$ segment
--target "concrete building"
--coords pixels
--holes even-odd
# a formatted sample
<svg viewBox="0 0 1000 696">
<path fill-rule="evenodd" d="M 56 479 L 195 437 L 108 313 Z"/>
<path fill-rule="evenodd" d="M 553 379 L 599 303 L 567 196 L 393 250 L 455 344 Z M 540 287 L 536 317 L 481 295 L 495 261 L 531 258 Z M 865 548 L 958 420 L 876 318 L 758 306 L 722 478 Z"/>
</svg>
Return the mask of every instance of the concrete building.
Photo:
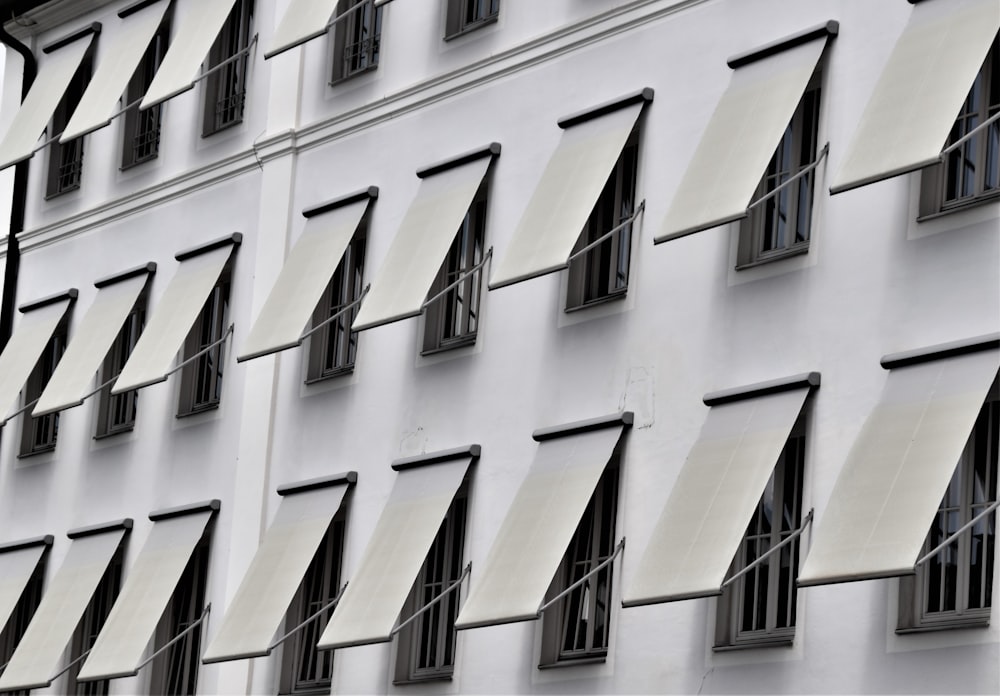
<svg viewBox="0 0 1000 696">
<path fill-rule="evenodd" d="M 1000 346 L 1000 9 L 995 0 L 755 0 L 79 0 L 4 1 L 7 49 L 0 113 L 0 162 L 14 186 L 0 322 L 0 691 L 37 693 L 997 693 L 1000 680 L 996 522 Z"/>
</svg>

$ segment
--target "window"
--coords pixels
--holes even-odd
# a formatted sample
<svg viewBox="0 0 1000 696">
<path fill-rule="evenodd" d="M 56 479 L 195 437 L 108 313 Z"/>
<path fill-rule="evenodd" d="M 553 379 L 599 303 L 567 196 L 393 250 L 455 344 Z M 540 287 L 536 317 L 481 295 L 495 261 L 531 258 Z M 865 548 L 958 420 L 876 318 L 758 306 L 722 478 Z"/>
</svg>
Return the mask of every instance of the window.
<svg viewBox="0 0 1000 696">
<path fill-rule="evenodd" d="M 496 21 L 499 11 L 500 0 L 448 0 L 446 34 L 446 39 L 478 28 L 489 23 Z"/>
<path fill-rule="evenodd" d="M 156 158 L 159 151 L 162 104 L 158 104 L 148 109 L 140 111 L 138 103 L 145 94 L 167 50 L 169 39 L 169 21 L 165 18 L 158 29 L 127 86 L 125 96 L 126 105 L 132 105 L 124 114 L 122 159 L 121 168 L 125 169 Z"/>
<path fill-rule="evenodd" d="M 230 277 L 228 268 L 223 271 L 218 282 L 209 295 L 185 342 L 184 355 L 185 361 L 200 353 L 193 361 L 184 367 L 181 378 L 181 393 L 178 416 L 189 415 L 218 407 L 221 399 L 225 342 L 217 343 L 227 334 L 229 313 Z"/>
<path fill-rule="evenodd" d="M 814 170 L 805 174 L 759 204 L 751 207 L 740 228 L 737 269 L 808 251 L 810 237 L 815 174 Z M 821 72 L 817 69 L 810 81 L 753 196 L 755 203 L 770 194 L 816 160 L 820 101 Z"/>
<path fill-rule="evenodd" d="M 606 657 L 609 645 L 613 573 L 614 563 L 607 566 L 545 612 L 543 623 L 543 642 L 541 665 L 568 664 L 578 661 L 602 660 Z M 602 476 L 570 543 L 547 597 L 553 597 L 589 573 L 597 566 L 611 557 L 615 549 L 615 522 L 617 514 L 618 456 L 616 451 Z"/>
<path fill-rule="evenodd" d="M 135 421 L 138 396 L 138 389 L 118 394 L 111 394 L 113 383 L 104 387 L 100 393 L 96 437 L 102 437 L 132 430 Z M 145 322 L 146 297 L 143 293 L 126 319 L 103 363 L 100 379 L 102 383 L 110 381 L 120 374 L 139 338 Z"/>
<path fill-rule="evenodd" d="M 333 43 L 334 49 L 332 82 L 337 82 L 367 71 L 374 70 L 379 62 L 382 19 L 382 7 L 374 7 L 374 0 L 340 0 L 337 9 L 337 14 L 342 15 L 352 8 L 357 8 L 333 26 Z"/>
<path fill-rule="evenodd" d="M 570 261 L 568 274 L 567 309 L 571 310 L 612 299 L 624 297 L 627 290 L 630 260 L 631 224 L 627 224 L 603 242 Z M 635 206 L 634 202 L 638 151 L 638 132 L 633 130 L 589 217 L 584 229 L 574 249 L 575 253 L 607 234 L 634 215 Z"/>
<path fill-rule="evenodd" d="M 422 614 L 400 632 L 397 653 L 395 683 L 450 678 L 454 671 L 456 638 L 455 622 L 458 614 L 461 589 L 457 589 Z M 457 493 L 427 555 L 402 612 L 403 617 L 410 617 L 426 606 L 460 578 L 463 572 L 463 555 L 467 502 L 466 488 L 464 484 Z"/>
<path fill-rule="evenodd" d="M 240 57 L 227 63 L 209 74 L 206 80 L 206 95 L 203 122 L 203 135 L 207 136 L 242 122 L 245 105 L 249 59 L 248 52 Z M 250 44 L 254 5 L 253 0 L 238 0 L 226 20 L 215 42 L 209 52 L 207 69 L 210 70 L 246 50 Z"/>
<path fill-rule="evenodd" d="M 83 135 L 64 143 L 54 141 L 49 148 L 49 155 L 46 190 L 46 198 L 51 198 L 80 188 L 83 156 Z M 54 112 L 49 133 L 50 138 L 56 137 L 64 131 L 92 76 L 92 48 L 85 55 Z"/>
<path fill-rule="evenodd" d="M 207 530 L 193 552 L 185 568 L 157 627 L 154 651 L 163 647 L 201 618 L 205 606 L 206 586 L 209 555 L 209 533 Z M 187 633 L 155 660 L 150 692 L 154 694 L 191 695 L 196 693 L 201 652 L 201 642 L 202 626 Z"/>
<path fill-rule="evenodd" d="M 358 334 L 350 329 L 358 310 L 356 306 L 328 324 L 310 338 L 308 382 L 319 380 L 348 373 L 353 370 L 357 351 Z M 366 221 L 363 219 L 338 266 L 313 315 L 312 324 L 317 326 L 361 297 L 366 239 Z"/>
<path fill-rule="evenodd" d="M 796 611 L 796 581 L 799 562 L 799 540 L 798 538 L 725 588 L 718 604 L 716 624 L 716 647 L 735 646 L 788 645 L 794 636 Z M 789 438 L 769 479 L 731 566 L 730 576 L 744 568 L 795 532 L 801 525 L 801 502 L 805 444 L 803 422 L 800 417 Z"/>
<path fill-rule="evenodd" d="M 921 216 L 958 208 L 977 201 L 1000 195 L 1000 121 L 995 121 L 990 126 L 974 135 L 956 148 L 945 154 L 942 163 L 923 169 L 921 181 Z M 985 121 L 1000 112 L 1000 38 L 993 43 L 951 130 L 945 149 L 962 138 Z"/>
<path fill-rule="evenodd" d="M 123 565 L 123 545 L 120 545 L 99 583 L 74 634 L 70 661 L 76 660 L 93 647 L 117 597 L 120 590 Z M 78 696 L 107 696 L 109 692 L 110 680 L 103 680 L 87 682 L 76 682 L 76 676 L 83 663 L 82 659 L 70 671 L 70 680 L 67 691 Z"/>
<path fill-rule="evenodd" d="M 919 565 L 914 576 L 901 578 L 898 632 L 988 625 L 992 602 L 992 584 L 996 551 L 996 515 L 994 511 L 924 563 Z M 992 396 L 983 406 L 926 538 L 920 557 L 928 553 L 995 501 L 997 496 L 998 452 L 1000 448 L 1000 403 L 995 382 Z"/>
<path fill-rule="evenodd" d="M 57 328 L 50 339 L 27 381 L 24 391 L 25 405 L 32 404 L 40 397 L 53 373 L 66 348 L 67 338 L 66 320 L 64 319 Z M 25 456 L 55 450 L 60 415 L 58 412 L 32 418 L 29 407 L 24 413 L 22 429 L 20 455 Z"/>
<path fill-rule="evenodd" d="M 41 602 L 44 578 L 45 562 L 43 557 L 36 567 L 32 575 L 7 621 L 6 628 L 0 626 L 0 675 L 9 662 L 28 627 L 35 612 Z M 22 691 L 7 692 L 6 696 L 28 696 L 31 692 L 24 690 Z"/>
<path fill-rule="evenodd" d="M 425 319 L 423 353 L 426 354 L 474 343 L 477 335 L 480 300 L 484 269 L 480 268 L 428 306 Z M 477 193 L 464 219 L 427 296 L 433 298 L 482 261 L 487 200 L 486 185 L 484 181 Z"/>
<path fill-rule="evenodd" d="M 330 694 L 334 651 L 319 651 L 316 647 L 323 630 L 333 612 L 332 606 L 321 615 L 304 626 L 284 643 L 281 694 Z M 340 590 L 340 573 L 345 524 L 343 515 L 338 513 L 311 562 L 289 610 L 286 620 L 286 631 L 291 631 L 336 598 Z"/>
</svg>

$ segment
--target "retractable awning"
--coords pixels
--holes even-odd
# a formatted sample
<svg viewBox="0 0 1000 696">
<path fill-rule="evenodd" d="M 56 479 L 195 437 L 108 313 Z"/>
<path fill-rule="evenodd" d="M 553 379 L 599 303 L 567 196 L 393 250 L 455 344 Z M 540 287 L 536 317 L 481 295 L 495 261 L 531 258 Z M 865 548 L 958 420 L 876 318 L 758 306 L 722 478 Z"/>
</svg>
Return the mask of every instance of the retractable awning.
<svg viewBox="0 0 1000 696">
<path fill-rule="evenodd" d="M 357 481 L 357 473 L 347 473 L 278 488 L 278 494 L 283 496 L 274 518 L 251 563 L 222 621 L 221 625 L 204 654 L 203 661 L 209 663 L 268 655 L 275 646 L 273 639 L 315 554 L 340 507 L 349 486 Z"/>
<path fill-rule="evenodd" d="M 154 524 L 137 558 L 126 574 L 125 582 L 97 639 L 77 677 L 77 681 L 90 681 L 136 675 L 144 652 L 187 564 L 209 521 L 220 505 L 218 499 L 210 502 L 158 511 L 149 515 Z"/>
<path fill-rule="evenodd" d="M 493 271 L 489 284 L 490 290 L 564 269 L 568 266 L 571 253 L 604 186 L 623 150 L 645 104 L 653 99 L 653 89 L 646 88 L 634 94 L 560 120 L 557 124 L 565 130 L 543 173 L 540 181 L 530 199 L 505 253 Z"/>
<path fill-rule="evenodd" d="M 401 460 L 393 464 L 398 473 L 393 489 L 360 562 L 318 643 L 319 650 L 389 641 L 401 610 L 472 460 L 480 454 L 478 444 L 468 447 Z"/>
<path fill-rule="evenodd" d="M 802 97 L 826 46 L 828 38 L 838 33 L 838 23 L 832 21 L 729 59 L 728 63 L 734 70 L 729 84 L 710 119 L 675 194 L 655 243 L 668 241 L 745 217 L 754 192 Z"/>
<path fill-rule="evenodd" d="M 494 157 L 500 153 L 500 143 L 493 143 L 486 147 L 419 171 L 416 175 L 422 179 L 416 196 L 404 217 L 383 264 L 376 276 L 352 326 L 356 332 L 420 314 L 430 288 Z"/>
<path fill-rule="evenodd" d="M 961 107 L 1000 28 L 1000 5 L 994 0 L 927 0 L 914 5 L 908 22 L 878 80 L 830 189 L 835 194 L 937 163 Z"/>
<path fill-rule="evenodd" d="M 32 412 L 33 417 L 55 412 L 81 404 L 88 395 L 94 375 L 100 367 L 122 326 L 144 288 L 149 277 L 155 270 L 155 264 L 151 263 L 95 283 L 99 290 L 97 297 L 84 317 L 35 406 Z"/>
<path fill-rule="evenodd" d="M 38 564 L 47 550 L 51 547 L 53 540 L 51 534 L 40 537 L 19 541 L 0 543 L 0 633 L 5 628 Z"/>
<path fill-rule="evenodd" d="M 33 156 L 39 137 L 49 124 L 54 112 L 100 28 L 97 24 L 42 48 L 43 54 L 39 59 L 39 71 L 0 145 L 0 170 Z"/>
<path fill-rule="evenodd" d="M 819 373 L 810 373 L 740 389 L 706 395 L 705 400 L 711 407 L 698 439 L 692 448 L 672 489 L 630 586 L 624 595 L 623 606 L 631 606 L 718 595 L 745 531 L 810 390 L 819 384 Z"/>
<path fill-rule="evenodd" d="M 534 461 L 505 518 L 483 566 L 473 579 L 469 596 L 456 621 L 456 628 L 462 629 L 536 619 L 546 593 L 625 427 L 630 426 L 633 419 L 631 411 L 613 416 L 536 431 L 533 437 L 540 442 Z"/>
<path fill-rule="evenodd" d="M 187 2 L 178 15 L 176 30 L 168 50 L 140 105 L 142 110 L 167 100 L 193 87 L 198 76 L 199 69 L 237 0 L 198 0 L 194 2 Z"/>
<path fill-rule="evenodd" d="M 977 417 L 1000 366 L 1000 336 L 995 335 L 882 358 L 882 365 L 890 371 L 880 398 L 862 428 L 835 483 L 830 500 L 817 523 L 810 549 L 797 582 L 801 586 L 835 583 L 912 574 L 925 538 Z"/>
<path fill-rule="evenodd" d="M 95 591 L 128 529 L 132 528 L 132 519 L 125 519 L 112 523 L 70 531 L 68 535 L 73 541 L 60 569 L 48 586 L 17 648 L 0 677 L 0 691 L 25 690 L 48 687 L 55 677 L 62 656 Z"/>
<path fill-rule="evenodd" d="M 100 128 L 110 123 L 119 107 L 119 101 L 159 26 L 170 4 L 170 0 L 159 0 L 152 4 L 127 12 L 118 12 L 122 23 L 110 37 L 110 44 L 102 47 L 102 57 L 81 99 L 60 138 L 63 143 Z"/>
<path fill-rule="evenodd" d="M 278 25 L 263 58 L 267 59 L 327 33 L 329 26 L 340 0 L 298 0 L 289 5 L 281 21 Z"/>
<path fill-rule="evenodd" d="M 16 400 L 31 372 L 66 312 L 78 295 L 76 288 L 66 292 L 23 305 L 19 309 L 24 315 L 0 356 L 0 413 L 6 413 Z"/>
<path fill-rule="evenodd" d="M 371 201 L 377 198 L 378 190 L 375 186 L 365 190 L 304 210 L 303 215 L 307 218 L 306 227 L 289 253 L 273 287 L 237 358 L 241 362 L 300 345 L 304 337 L 303 332 L 326 287 L 334 274 Z"/>
<path fill-rule="evenodd" d="M 175 257 L 181 264 L 164 292 L 112 389 L 113 395 L 167 380 L 173 361 L 227 263 L 235 247 L 241 243 L 242 235 L 237 233 L 200 247 L 179 253 Z"/>
</svg>

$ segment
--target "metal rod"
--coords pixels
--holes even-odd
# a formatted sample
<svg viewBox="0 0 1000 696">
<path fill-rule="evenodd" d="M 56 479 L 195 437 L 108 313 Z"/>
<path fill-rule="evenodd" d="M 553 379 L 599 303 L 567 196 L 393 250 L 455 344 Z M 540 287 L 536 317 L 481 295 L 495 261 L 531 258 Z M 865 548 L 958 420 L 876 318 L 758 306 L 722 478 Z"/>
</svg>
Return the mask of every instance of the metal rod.
<svg viewBox="0 0 1000 696">
<path fill-rule="evenodd" d="M 539 609 L 537 615 L 541 616 L 544 611 L 549 608 L 583 584 L 591 577 L 613 562 L 617 556 L 621 553 L 624 548 L 625 542 L 625 537 L 622 538 L 611 556 L 575 582 L 566 588 L 555 597 L 544 604 Z"/>
<path fill-rule="evenodd" d="M 0 422 L 0 427 L 3 427 L 8 422 L 19 415 L 25 412 L 36 404 L 40 400 L 40 396 L 8 416 Z"/>
<path fill-rule="evenodd" d="M 444 296 L 452 289 L 483 268 L 492 256 L 493 248 L 490 246 L 483 260 L 478 264 L 467 271 L 453 282 L 446 286 L 441 291 L 431 298 L 427 300 L 421 305 L 421 309 L 424 309 Z"/>
<path fill-rule="evenodd" d="M 370 288 L 370 284 L 365 286 L 360 296 L 355 300 L 342 308 L 337 312 L 315 326 L 308 331 L 304 333 L 299 337 L 299 341 L 306 339 L 320 330 L 327 325 L 336 320 L 361 303 L 368 292 Z"/>
<path fill-rule="evenodd" d="M 276 641 L 267 647 L 268 654 L 275 648 L 320 616 L 329 609 L 338 603 L 347 587 L 347 583 L 345 583 L 334 599 L 289 631 Z"/>
<path fill-rule="evenodd" d="M 172 646 L 172 645 L 180 640 L 187 634 L 202 624 L 210 612 L 211 604 L 207 604 L 200 617 L 194 622 L 169 641 L 136 667 L 136 673 Z"/>
<path fill-rule="evenodd" d="M 329 21 L 325 27 L 325 29 L 329 29 L 336 25 L 339 22 L 359 10 L 364 8 L 369 3 L 365 2 L 358 2 L 340 14 L 335 16 Z M 374 10 L 385 4 L 387 4 L 393 0 L 382 0 L 382 2 L 375 0 L 371 3 Z"/>
<path fill-rule="evenodd" d="M 960 535 L 973 526 L 981 519 L 985 517 L 995 510 L 1000 504 L 1000 500 L 992 502 L 992 504 L 960 528 L 948 538 L 915 562 L 915 568 L 921 565 L 934 556 L 957 539 Z"/>
<path fill-rule="evenodd" d="M 998 112 L 973 129 L 956 141 L 942 150 L 941 157 L 943 159 L 945 155 L 956 149 L 968 140 L 975 136 L 980 131 L 984 129 L 996 121 L 1000 120 L 1000 112 Z"/>
<path fill-rule="evenodd" d="M 106 387 L 114 383 L 120 374 L 119 374 L 111 378 L 97 387 L 97 388 L 88 393 L 82 397 L 81 401 L 84 401 L 88 398 L 98 393 Z"/>
<path fill-rule="evenodd" d="M 446 596 L 460 586 L 463 581 L 471 573 L 471 561 L 465 568 L 459 578 L 433 599 L 404 621 L 397 626 L 391 631 L 390 636 L 394 636 L 404 628 L 438 603 Z"/>
<path fill-rule="evenodd" d="M 187 365 L 195 361 L 203 355 L 226 341 L 235 328 L 231 323 L 226 332 L 221 338 L 184 360 L 172 369 L 165 373 L 164 378 L 182 369 Z"/>
<path fill-rule="evenodd" d="M 63 669 L 58 672 L 49 679 L 50 683 L 67 672 L 75 665 L 80 662 L 91 652 L 92 648 L 86 650 L 79 656 L 66 665 Z M 3 667 L 0 667 L 0 671 L 2 671 Z"/>
<path fill-rule="evenodd" d="M 829 142 L 822 149 L 816 160 L 797 173 L 789 179 L 751 203 L 747 207 L 748 212 L 753 208 L 765 202 L 793 183 L 807 174 L 817 167 L 828 153 L 829 147 Z"/>
<path fill-rule="evenodd" d="M 212 74 L 220 70 L 227 65 L 249 54 L 256 44 L 258 40 L 258 34 L 254 34 L 247 46 L 228 58 L 213 66 L 203 72 L 192 81 L 192 86 Z"/>
<path fill-rule="evenodd" d="M 639 205 L 633 215 L 597 239 L 578 251 L 574 253 L 569 257 L 568 261 L 571 262 L 577 258 L 585 254 L 611 237 L 625 227 L 633 222 L 644 209 L 645 203 L 644 199 Z"/>
<path fill-rule="evenodd" d="M 721 588 L 725 588 L 750 571 L 760 565 L 772 555 L 801 535 L 813 519 L 813 509 L 810 510 L 805 519 L 799 528 L 786 538 L 722 583 Z"/>
</svg>

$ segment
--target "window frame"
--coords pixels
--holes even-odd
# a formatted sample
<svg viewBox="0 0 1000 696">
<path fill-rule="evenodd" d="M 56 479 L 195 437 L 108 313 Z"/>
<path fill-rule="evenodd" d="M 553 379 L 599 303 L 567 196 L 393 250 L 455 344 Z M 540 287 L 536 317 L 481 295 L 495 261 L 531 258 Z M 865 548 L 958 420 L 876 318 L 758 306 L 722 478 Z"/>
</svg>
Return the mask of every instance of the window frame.
<svg viewBox="0 0 1000 696">
<path fill-rule="evenodd" d="M 189 416 L 218 408 L 221 402 L 227 340 L 201 355 L 181 370 L 180 389 L 177 417 Z M 232 259 L 226 265 L 198 315 L 184 342 L 183 359 L 187 359 L 223 337 L 228 330 L 231 296 L 231 275 Z M 207 378 L 209 396 L 201 397 L 198 393 Z"/>
<path fill-rule="evenodd" d="M 66 349 L 68 342 L 68 316 L 64 315 L 46 344 L 30 374 L 23 390 L 25 407 L 40 398 L 53 374 Z M 57 443 L 60 412 L 51 413 L 36 417 L 32 415 L 27 407 L 22 416 L 22 423 L 18 458 L 22 458 L 54 451 Z"/>
<path fill-rule="evenodd" d="M 70 662 L 80 659 L 85 651 L 92 649 L 120 592 L 124 566 L 124 553 L 125 541 L 123 537 L 112 558 L 74 632 L 71 644 Z M 76 678 L 83 663 L 82 659 L 68 671 L 67 693 L 77 696 L 107 696 L 110 691 L 110 679 L 85 682 L 77 682 Z"/>
<path fill-rule="evenodd" d="M 120 374 L 134 349 L 144 328 L 147 308 L 147 294 L 144 288 L 120 329 L 102 364 L 99 378 L 102 384 L 113 380 Z M 98 418 L 94 438 L 100 439 L 133 430 L 137 411 L 138 389 L 112 395 L 113 382 L 103 387 L 99 393 L 98 402 Z"/>
<path fill-rule="evenodd" d="M 382 25 L 383 21 L 382 6 L 374 7 L 374 0 L 339 0 L 336 15 L 340 16 L 357 5 L 365 4 L 369 7 L 353 11 L 331 27 L 331 63 L 332 68 L 330 85 L 335 85 L 360 75 L 376 70 L 380 61 Z M 348 58 L 349 51 L 356 46 L 362 46 L 357 51 Z"/>
<path fill-rule="evenodd" d="M 232 61 L 220 69 L 213 72 L 205 78 L 204 105 L 202 120 L 202 137 L 207 137 L 223 131 L 242 123 L 245 115 L 250 63 L 248 52 L 240 58 Z M 247 49 L 250 44 L 254 22 L 255 0 L 237 0 L 209 51 L 205 66 L 206 71 L 210 70 Z"/>
<path fill-rule="evenodd" d="M 161 134 L 163 102 L 141 111 L 138 103 L 145 94 L 166 54 L 170 41 L 171 19 L 171 6 L 167 10 L 149 45 L 143 55 L 126 88 L 124 99 L 127 109 L 123 115 L 122 124 L 122 148 L 120 169 L 123 171 L 152 160 L 158 158 Z"/>
<path fill-rule="evenodd" d="M 499 18 L 500 8 L 500 0 L 447 0 L 444 41 L 448 41 L 497 22 Z"/>
<path fill-rule="evenodd" d="M 747 215 L 740 221 L 736 269 L 741 270 L 808 252 L 815 228 L 817 170 L 813 169 L 765 202 L 748 209 Z M 758 201 L 817 160 L 820 151 L 819 140 L 822 105 L 823 66 L 821 61 L 810 78 L 792 117 L 753 194 L 752 201 Z M 792 224 L 786 223 L 782 243 L 772 239 L 772 246 L 764 248 L 768 237 L 775 237 L 778 233 L 768 227 L 775 216 L 782 216 L 775 199 L 787 201 L 787 218 Z M 786 170 L 782 168 L 781 161 L 787 152 L 790 167 Z M 804 235 L 800 234 L 802 225 L 806 227 Z M 800 210 L 804 207 L 806 212 L 800 216 Z"/>
<path fill-rule="evenodd" d="M 84 151 L 84 134 L 62 144 L 57 138 L 63 133 L 82 97 L 93 75 L 94 51 L 93 43 L 86 51 L 77 69 L 74 73 L 54 112 L 47 132 L 50 138 L 55 138 L 48 148 L 48 160 L 46 168 L 45 191 L 45 200 L 50 200 L 75 190 L 79 190 L 82 184 L 82 171 Z"/>
</svg>

